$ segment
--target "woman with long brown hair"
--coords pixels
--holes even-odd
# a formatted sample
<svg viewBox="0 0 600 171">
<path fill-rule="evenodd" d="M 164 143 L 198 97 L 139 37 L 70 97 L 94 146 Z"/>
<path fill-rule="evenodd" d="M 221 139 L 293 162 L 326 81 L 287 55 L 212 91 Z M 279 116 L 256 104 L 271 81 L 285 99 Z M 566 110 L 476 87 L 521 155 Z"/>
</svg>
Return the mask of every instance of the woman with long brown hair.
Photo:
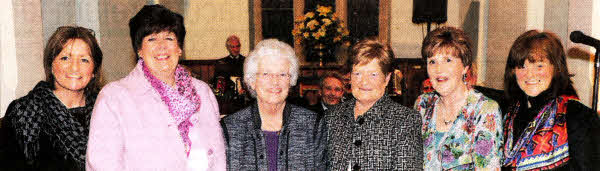
<svg viewBox="0 0 600 171">
<path fill-rule="evenodd" d="M 554 33 L 531 30 L 520 35 L 513 44 L 510 50 L 505 69 L 504 84 L 506 97 L 510 106 L 505 116 L 504 129 L 506 140 L 505 144 L 504 167 L 511 169 L 524 170 L 537 169 L 542 170 L 553 169 L 582 170 L 600 169 L 600 120 L 595 112 L 581 103 L 573 87 L 566 61 L 566 56 L 559 38 Z"/>
<path fill-rule="evenodd" d="M 12 149 L 18 151 L 11 164 L 21 165 L 18 170 L 84 170 L 86 147 L 91 113 L 99 90 L 100 67 L 102 62 L 102 54 L 92 30 L 86 28 L 73 26 L 64 26 L 58 28 L 50 38 L 44 50 L 43 61 L 46 77 L 46 81 L 40 81 L 27 95 L 12 102 L 9 106 L 2 125 L 9 131 L 10 140 L 17 146 Z"/>
</svg>

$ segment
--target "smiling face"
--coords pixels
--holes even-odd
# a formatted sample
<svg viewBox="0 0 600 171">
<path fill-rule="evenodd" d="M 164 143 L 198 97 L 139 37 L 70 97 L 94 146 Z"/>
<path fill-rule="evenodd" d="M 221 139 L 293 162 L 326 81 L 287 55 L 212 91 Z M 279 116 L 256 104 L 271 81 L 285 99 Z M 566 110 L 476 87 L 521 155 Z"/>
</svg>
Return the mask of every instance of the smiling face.
<svg viewBox="0 0 600 171">
<path fill-rule="evenodd" d="M 227 50 L 229 51 L 230 55 L 234 56 L 238 56 L 240 53 L 241 46 L 239 40 L 231 40 L 227 43 L 226 47 L 227 45 Z"/>
<path fill-rule="evenodd" d="M 172 32 L 167 31 L 151 34 L 144 37 L 142 41 L 142 45 L 137 54 L 143 59 L 145 64 L 153 75 L 165 82 L 174 81 L 174 75 L 177 64 L 182 52 L 181 48 L 179 47 L 176 35 Z"/>
<path fill-rule="evenodd" d="M 448 53 L 436 53 L 431 57 L 427 58 L 427 71 L 433 88 L 442 96 L 447 96 L 461 90 L 466 90 L 467 86 L 463 80 L 463 76 L 468 72 L 468 67 L 463 66 L 461 59 L 452 55 Z"/>
<path fill-rule="evenodd" d="M 373 58 L 369 63 L 361 65 L 354 65 L 352 69 L 351 76 L 351 83 L 352 93 L 358 102 L 366 104 L 373 104 L 382 97 L 385 92 L 385 89 L 389 81 L 391 74 L 384 75 L 379 64 L 379 60 Z"/>
<path fill-rule="evenodd" d="M 548 89 L 551 83 L 553 76 L 554 72 L 553 68 L 555 67 L 544 57 L 537 57 L 538 61 L 532 62 L 527 58 L 524 63 L 522 68 L 518 67 L 514 69 L 516 76 L 517 82 L 520 88 L 529 96 L 534 97 L 538 95 L 542 92 Z"/>
<path fill-rule="evenodd" d="M 93 59 L 90 54 L 90 48 L 87 43 L 80 39 L 72 39 L 66 42 L 62 50 L 54 59 L 52 63 L 52 74 L 54 78 L 55 91 L 65 91 L 82 92 L 87 85 L 94 76 L 93 72 L 95 63 L 94 65 Z"/>
<path fill-rule="evenodd" d="M 329 105 L 333 105 L 337 104 L 341 101 L 344 91 L 343 83 L 341 81 L 334 77 L 329 77 L 324 79 L 323 83 L 322 92 L 323 92 L 322 99 L 325 104 Z"/>
<path fill-rule="evenodd" d="M 288 94 L 290 86 L 290 76 L 289 72 L 290 62 L 284 59 L 274 60 L 270 58 L 266 57 L 261 59 L 258 63 L 258 67 L 255 82 L 250 84 L 251 88 L 255 90 L 258 103 L 266 105 L 276 105 L 285 103 L 285 100 Z"/>
</svg>

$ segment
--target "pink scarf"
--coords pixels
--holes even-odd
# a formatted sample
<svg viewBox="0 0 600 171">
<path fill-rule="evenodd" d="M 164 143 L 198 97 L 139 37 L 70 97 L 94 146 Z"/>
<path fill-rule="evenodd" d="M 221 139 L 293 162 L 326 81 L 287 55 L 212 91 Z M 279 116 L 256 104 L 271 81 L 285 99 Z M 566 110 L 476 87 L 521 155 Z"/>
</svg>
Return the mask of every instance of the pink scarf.
<svg viewBox="0 0 600 171">
<path fill-rule="evenodd" d="M 178 125 L 178 129 L 185 146 L 187 155 L 189 156 L 190 148 L 192 143 L 188 136 L 189 128 L 193 125 L 190 121 L 190 117 L 199 109 L 201 100 L 192 84 L 192 80 L 190 74 L 182 67 L 178 65 L 175 72 L 176 86 L 175 88 L 171 88 L 165 83 L 154 76 L 151 73 L 144 63 L 143 59 L 139 59 L 143 67 L 143 71 L 146 78 L 151 84 L 154 89 L 159 93 L 163 102 L 167 105 L 171 115 Z"/>
</svg>

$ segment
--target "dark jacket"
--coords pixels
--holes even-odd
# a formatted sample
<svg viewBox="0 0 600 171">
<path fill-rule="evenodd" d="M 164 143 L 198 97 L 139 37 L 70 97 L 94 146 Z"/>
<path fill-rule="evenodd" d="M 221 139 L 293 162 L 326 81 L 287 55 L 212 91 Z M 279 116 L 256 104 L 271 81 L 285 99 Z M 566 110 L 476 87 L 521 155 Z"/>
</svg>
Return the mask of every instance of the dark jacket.
<svg viewBox="0 0 600 171">
<path fill-rule="evenodd" d="M 321 120 L 323 118 L 325 111 L 325 110 L 322 103 L 323 103 L 322 100 L 319 100 L 316 104 L 312 105 L 306 105 L 306 108 L 316 113 L 317 115 L 317 122 Z"/>
<path fill-rule="evenodd" d="M 319 168 L 324 168 L 324 146 L 322 137 L 324 132 L 323 122 L 316 123 L 316 114 L 306 109 L 287 103 L 283 112 L 283 126 L 279 134 L 277 170 L 323 170 Z M 267 170 L 268 163 L 265 141 L 265 137 L 261 128 L 261 121 L 258 110 L 258 106 L 255 102 L 254 104 L 233 114 L 226 116 L 221 122 L 227 144 L 226 149 L 228 170 Z"/>
<path fill-rule="evenodd" d="M 600 118 L 596 112 L 576 100 L 568 100 L 566 103 L 566 121 L 569 159 L 567 163 L 552 169 L 554 170 L 598 170 L 600 167 Z M 556 99 L 558 97 L 552 97 L 549 92 L 545 91 L 536 97 L 528 99 L 532 107 L 515 108 L 515 104 L 511 106 L 509 112 L 513 112 L 518 111 L 516 115 L 517 119 L 513 120 L 515 127 L 513 131 L 521 130 L 518 133 L 513 133 L 520 136 L 523 132 L 523 131 L 538 114 L 542 108 Z M 505 166 L 501 170 L 512 170 L 512 168 Z M 526 123 L 519 123 L 519 117 L 521 117 Z M 526 99 L 521 100 L 521 104 L 525 104 L 527 103 Z M 535 142 L 531 142 L 531 146 L 535 145 Z M 518 141 L 516 136 L 514 142 Z M 535 132 L 541 132 L 539 129 Z M 508 127 L 506 123 L 504 127 Z"/>
<path fill-rule="evenodd" d="M 50 83 L 41 80 L 27 95 L 12 102 L 9 106 L 5 117 L 2 122 L 2 129 L 4 136 L 2 140 L 6 145 L 5 150 L 0 150 L 5 154 L 0 154 L 0 170 L 84 170 L 85 158 L 91 112 L 96 99 L 97 93 L 90 93 L 90 95 L 86 95 L 86 106 L 68 109 L 60 101 L 52 92 L 50 88 Z"/>
<path fill-rule="evenodd" d="M 589 108 L 577 101 L 569 101 L 567 105 L 567 130 L 569 145 L 569 154 L 571 158 L 569 162 L 569 168 L 577 170 L 585 170 L 600 169 L 600 119 L 597 114 Z"/>
<path fill-rule="evenodd" d="M 323 120 L 327 123 L 327 142 L 328 170 L 348 170 L 349 165 L 352 170 L 423 170 L 423 146 L 421 132 L 421 121 L 420 114 L 416 111 L 392 101 L 387 95 L 383 95 L 367 112 L 355 119 L 354 118 L 354 110 L 356 99 L 349 100 L 337 105 L 332 108 L 327 110 Z"/>
<path fill-rule="evenodd" d="M 240 54 L 239 56 L 234 59 L 231 55 L 229 55 L 220 59 L 219 58 L 216 62 L 215 71 L 215 77 L 220 76 L 224 76 L 222 77 L 228 78 L 231 76 L 243 77 L 243 65 L 245 58 L 246 57 Z"/>
</svg>

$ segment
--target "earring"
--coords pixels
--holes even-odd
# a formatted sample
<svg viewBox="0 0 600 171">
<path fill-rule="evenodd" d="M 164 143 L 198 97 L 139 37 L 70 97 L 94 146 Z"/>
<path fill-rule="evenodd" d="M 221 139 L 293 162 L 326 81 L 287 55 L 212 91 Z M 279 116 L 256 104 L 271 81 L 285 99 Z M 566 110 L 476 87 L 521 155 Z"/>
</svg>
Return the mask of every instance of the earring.
<svg viewBox="0 0 600 171">
<path fill-rule="evenodd" d="M 467 75 L 465 74 L 463 74 L 462 80 L 465 85 L 467 84 Z"/>
</svg>

